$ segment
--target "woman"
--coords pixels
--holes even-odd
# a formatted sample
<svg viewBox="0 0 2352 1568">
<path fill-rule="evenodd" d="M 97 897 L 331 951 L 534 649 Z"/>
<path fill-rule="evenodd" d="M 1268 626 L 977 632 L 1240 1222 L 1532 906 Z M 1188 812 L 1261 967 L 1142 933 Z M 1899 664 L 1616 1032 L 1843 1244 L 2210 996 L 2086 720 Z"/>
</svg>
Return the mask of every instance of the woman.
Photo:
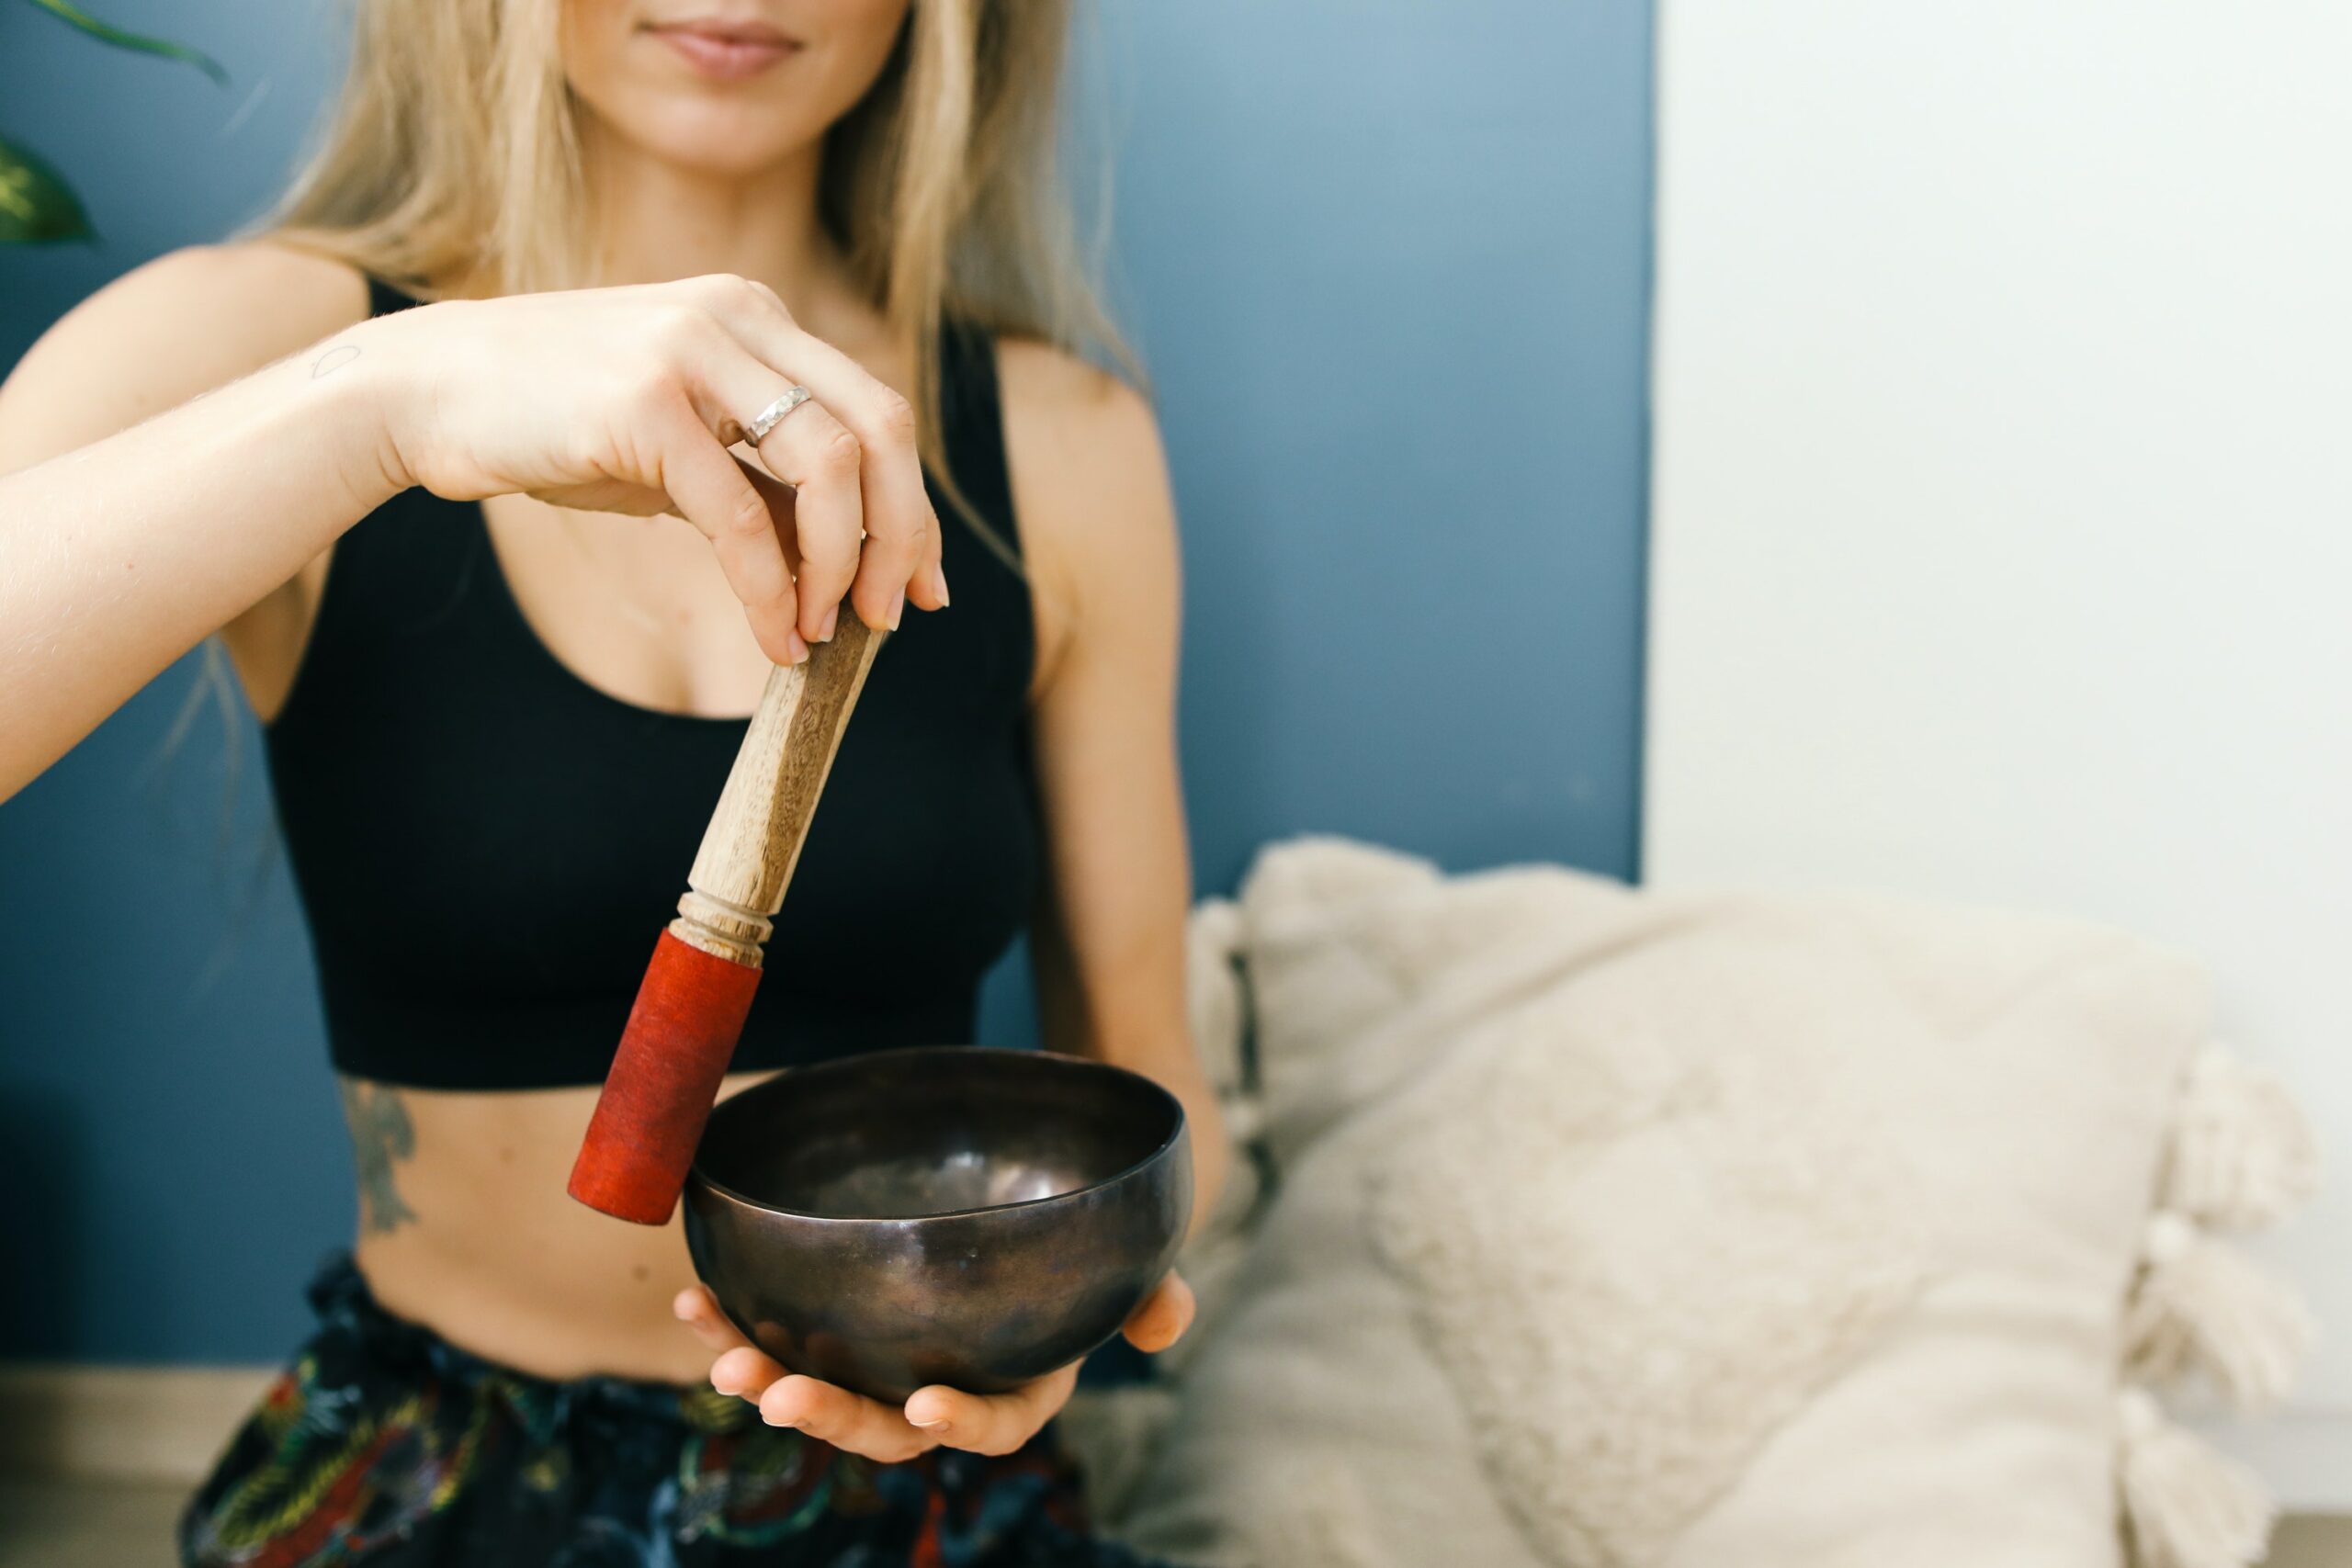
<svg viewBox="0 0 2352 1568">
<path fill-rule="evenodd" d="M 889 1407 L 785 1371 L 737 1336 L 693 1281 L 678 1232 L 615 1224 L 567 1200 L 564 1179 L 636 983 L 772 661 L 799 661 L 848 615 L 893 629 L 834 768 L 735 1065 L 752 1071 L 860 1049 L 969 1037 L 978 979 L 1030 913 L 1048 1042 L 1156 1076 L 1193 1115 L 1204 1212 L 1223 1164 L 1222 1134 L 1181 1020 L 1181 924 L 1188 881 L 1170 730 L 1177 610 L 1174 533 L 1155 427 L 1144 401 L 1070 351 L 1111 344 L 1045 206 L 1063 8 L 1033 0 L 361 0 L 354 73 L 323 152 L 261 239 L 164 257 L 84 303 L 28 355 L 0 395 L 0 672 L 8 692 L 0 794 L 20 787 L 175 658 L 217 631 L 264 723 L 290 855 L 312 930 L 363 1197 L 356 1258 L 313 1287 L 322 1325 L 190 1507 L 182 1545 L 189 1562 L 1097 1562 L 1117 1555 L 1083 1539 L 1045 1427 L 1075 1373 L 992 1399 L 932 1387 Z M 1149 1349 L 1182 1333 L 1190 1296 L 1173 1280 L 1138 1310 L 1128 1337 Z"/>
</svg>

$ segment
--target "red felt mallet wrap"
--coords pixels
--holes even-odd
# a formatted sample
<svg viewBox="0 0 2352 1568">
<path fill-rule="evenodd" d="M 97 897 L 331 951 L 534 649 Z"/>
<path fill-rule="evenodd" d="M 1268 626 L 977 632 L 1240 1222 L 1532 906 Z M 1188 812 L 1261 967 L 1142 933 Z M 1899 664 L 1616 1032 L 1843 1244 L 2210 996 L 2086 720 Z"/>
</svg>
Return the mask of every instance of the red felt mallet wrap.
<svg viewBox="0 0 2352 1568">
<path fill-rule="evenodd" d="M 582 1146 L 568 1190 L 572 1197 L 610 1215 L 645 1224 L 665 1224 L 673 1212 L 707 1119 L 741 1034 L 763 970 L 700 951 L 665 930 L 660 938 Z"/>
<path fill-rule="evenodd" d="M 647 1224 L 665 1224 L 673 1213 L 703 1130 L 744 1025 L 762 971 L 763 953 L 844 728 L 883 637 L 846 614 L 832 641 L 820 646 L 804 664 L 774 670 L 695 857 L 677 915 L 659 941 L 585 1135 L 568 1189 L 580 1201 L 616 1217 Z"/>
</svg>

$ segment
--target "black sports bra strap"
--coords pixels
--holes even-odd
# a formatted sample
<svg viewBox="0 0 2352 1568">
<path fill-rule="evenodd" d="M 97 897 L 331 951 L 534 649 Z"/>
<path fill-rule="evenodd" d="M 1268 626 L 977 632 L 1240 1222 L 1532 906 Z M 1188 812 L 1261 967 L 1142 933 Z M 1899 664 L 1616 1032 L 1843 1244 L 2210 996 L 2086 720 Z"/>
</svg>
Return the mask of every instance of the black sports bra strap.
<svg viewBox="0 0 2352 1568">
<path fill-rule="evenodd" d="M 996 345 L 992 335 L 980 327 L 949 321 L 942 326 L 939 361 L 944 452 L 950 477 L 977 513 L 1015 556 L 1022 552 L 1018 531 L 1009 525 L 1015 516 L 1005 443 Z M 961 526 L 960 520 L 942 516 L 944 526 Z"/>
<path fill-rule="evenodd" d="M 365 276 L 368 289 L 370 317 L 379 317 L 420 305 L 423 301 L 413 295 L 371 274 Z"/>
</svg>

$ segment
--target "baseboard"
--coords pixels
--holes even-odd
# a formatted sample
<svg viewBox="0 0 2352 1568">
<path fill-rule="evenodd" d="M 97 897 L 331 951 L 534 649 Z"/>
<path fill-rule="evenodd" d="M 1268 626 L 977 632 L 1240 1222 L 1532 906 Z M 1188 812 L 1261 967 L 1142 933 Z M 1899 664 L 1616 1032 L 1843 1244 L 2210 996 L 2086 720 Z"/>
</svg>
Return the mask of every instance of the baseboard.
<svg viewBox="0 0 2352 1568">
<path fill-rule="evenodd" d="M 110 1481 L 194 1483 L 207 1473 L 231 1434 L 254 1406 L 276 1368 L 0 1363 L 0 1472 Z"/>
<path fill-rule="evenodd" d="M 0 1472 L 72 1476 L 92 1480 L 194 1484 L 208 1472 L 229 1436 L 251 1411 L 277 1369 L 266 1367 L 141 1366 L 0 1362 Z M 2287 1511 L 2352 1516 L 2352 1410 L 2289 1410 L 2259 1421 L 2199 1423 L 2212 1441 L 2264 1475 Z"/>
</svg>

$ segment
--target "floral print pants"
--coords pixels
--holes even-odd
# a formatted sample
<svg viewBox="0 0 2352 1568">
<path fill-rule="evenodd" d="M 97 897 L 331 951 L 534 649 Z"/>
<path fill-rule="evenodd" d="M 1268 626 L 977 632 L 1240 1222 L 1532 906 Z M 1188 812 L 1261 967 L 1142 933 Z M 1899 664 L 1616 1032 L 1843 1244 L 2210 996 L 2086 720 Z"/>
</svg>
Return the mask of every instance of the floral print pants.
<svg viewBox="0 0 2352 1568">
<path fill-rule="evenodd" d="M 557 1383 L 486 1362 L 382 1310 L 348 1258 L 332 1259 L 311 1288 L 321 1325 L 238 1433 L 181 1522 L 182 1562 L 197 1568 L 1148 1568 L 1138 1558 L 1088 1536 L 1072 1468 L 1057 1455 L 1050 1427 L 1018 1454 L 996 1459 L 943 1450 L 905 1464 L 879 1466 L 791 1430 L 767 1427 L 746 1403 L 714 1392 L 600 1378 Z"/>
</svg>

